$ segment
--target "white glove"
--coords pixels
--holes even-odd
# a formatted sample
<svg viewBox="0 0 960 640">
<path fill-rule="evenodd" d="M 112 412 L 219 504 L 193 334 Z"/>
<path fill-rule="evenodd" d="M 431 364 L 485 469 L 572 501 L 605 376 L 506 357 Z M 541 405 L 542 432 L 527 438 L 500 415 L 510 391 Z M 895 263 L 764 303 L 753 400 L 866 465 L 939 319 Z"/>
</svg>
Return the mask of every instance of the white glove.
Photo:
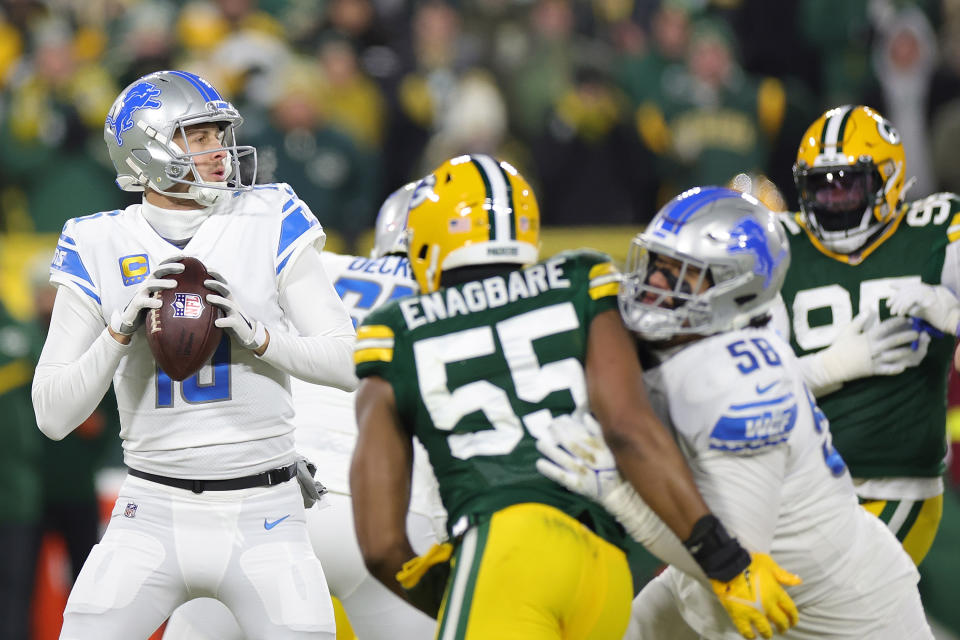
<svg viewBox="0 0 960 640">
<path fill-rule="evenodd" d="M 305 458 L 301 458 L 297 460 L 296 474 L 297 480 L 300 486 L 304 508 L 311 508 L 327 491 L 326 487 L 314 479 L 317 467 Z"/>
<path fill-rule="evenodd" d="M 912 316 L 924 320 L 941 332 L 956 337 L 960 320 L 960 301 L 950 289 L 942 285 L 931 285 L 918 282 L 913 282 L 897 286 L 886 302 L 891 314 L 898 316 Z"/>
<path fill-rule="evenodd" d="M 168 275 L 182 273 L 186 267 L 181 263 L 172 261 L 182 259 L 178 257 L 163 261 L 140 285 L 136 290 L 133 296 L 123 310 L 114 310 L 111 316 L 109 324 L 111 330 L 115 333 L 127 336 L 132 335 L 143 321 L 145 310 L 160 308 L 162 303 L 158 298 L 152 297 L 156 291 L 175 288 L 177 284 L 175 280 L 163 278 Z"/>
<path fill-rule="evenodd" d="M 645 546 L 664 561 L 678 566 L 683 570 L 694 575 L 701 571 L 676 537 L 619 473 L 612 454 L 603 440 L 599 425 L 589 413 L 556 417 L 548 426 L 548 436 L 537 439 L 537 448 L 543 456 L 536 461 L 536 468 L 542 474 L 570 490 L 600 503 L 624 528 L 631 537 Z"/>
<path fill-rule="evenodd" d="M 822 395 L 837 388 L 841 384 L 855 379 L 880 375 L 895 375 L 903 372 L 906 368 L 917 365 L 925 357 L 930 338 L 914 329 L 910 321 L 899 317 L 893 317 L 878 323 L 872 322 L 877 316 L 870 312 L 862 312 L 841 329 L 833 343 L 827 349 L 799 358 L 805 380 L 815 395 Z M 870 328 L 863 328 L 870 323 Z"/>
<path fill-rule="evenodd" d="M 537 460 L 536 465 L 539 472 L 570 490 L 602 504 L 605 497 L 624 481 L 618 471 L 612 454 L 604 442 L 599 425 L 590 413 L 557 416 L 548 426 L 549 437 L 537 439 L 537 448 L 544 457 Z"/>
<path fill-rule="evenodd" d="M 206 298 L 209 303 L 220 308 L 224 315 L 215 321 L 215 326 L 228 330 L 239 344 L 245 348 L 255 351 L 264 345 L 267 338 L 266 329 L 262 323 L 245 315 L 234 298 L 223 277 L 213 272 L 208 271 L 211 278 L 204 281 L 204 285 L 218 294 L 207 294 Z"/>
</svg>

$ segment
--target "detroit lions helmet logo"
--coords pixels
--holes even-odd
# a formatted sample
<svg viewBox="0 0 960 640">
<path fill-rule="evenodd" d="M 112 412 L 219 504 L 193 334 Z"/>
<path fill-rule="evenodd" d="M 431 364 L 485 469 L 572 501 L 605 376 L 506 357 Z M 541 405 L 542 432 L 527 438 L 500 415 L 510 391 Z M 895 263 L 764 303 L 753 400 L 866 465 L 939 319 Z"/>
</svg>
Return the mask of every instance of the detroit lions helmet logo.
<svg viewBox="0 0 960 640">
<path fill-rule="evenodd" d="M 730 239 L 727 249 L 728 253 L 750 253 L 756 257 L 753 268 L 754 273 L 764 276 L 764 286 L 768 286 L 776 268 L 786 256 L 786 251 L 782 250 L 779 255 L 774 256 L 770 253 L 765 232 L 761 225 L 751 217 L 743 217 L 730 231 Z"/>
<path fill-rule="evenodd" d="M 140 82 L 129 89 L 118 105 L 112 117 L 108 114 L 107 123 L 114 133 L 118 147 L 123 145 L 122 134 L 134 126 L 134 112 L 143 109 L 156 109 L 162 106 L 161 100 L 155 99 L 161 94 L 161 90 L 153 84 L 146 82 Z"/>
</svg>

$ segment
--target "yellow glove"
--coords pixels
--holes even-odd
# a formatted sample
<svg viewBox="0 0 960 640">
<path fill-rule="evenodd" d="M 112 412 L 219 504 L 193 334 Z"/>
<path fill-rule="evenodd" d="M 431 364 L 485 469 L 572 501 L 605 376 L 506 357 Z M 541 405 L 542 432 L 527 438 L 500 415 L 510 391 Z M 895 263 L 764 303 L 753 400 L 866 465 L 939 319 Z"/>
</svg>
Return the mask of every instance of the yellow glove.
<svg viewBox="0 0 960 640">
<path fill-rule="evenodd" d="M 425 553 L 406 562 L 395 577 L 406 592 L 409 599 L 416 607 L 436 619 L 440 609 L 450 572 L 450 559 L 454 548 L 450 543 L 435 544 Z"/>
<path fill-rule="evenodd" d="M 712 587 L 740 634 L 749 639 L 756 638 L 754 628 L 765 638 L 772 638 L 771 621 L 781 633 L 798 622 L 797 607 L 781 585 L 794 586 L 802 583 L 801 578 L 781 568 L 767 553 L 750 553 L 751 561 L 748 567 L 728 582 L 710 579 Z"/>
</svg>

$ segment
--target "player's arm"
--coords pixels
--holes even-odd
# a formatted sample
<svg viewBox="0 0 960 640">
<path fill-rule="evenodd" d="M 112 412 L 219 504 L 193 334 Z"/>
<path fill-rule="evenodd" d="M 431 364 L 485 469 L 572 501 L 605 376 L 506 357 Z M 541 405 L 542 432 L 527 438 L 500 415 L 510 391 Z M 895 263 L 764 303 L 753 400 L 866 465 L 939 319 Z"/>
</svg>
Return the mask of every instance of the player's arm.
<svg viewBox="0 0 960 640">
<path fill-rule="evenodd" d="M 748 638 L 755 638 L 754 628 L 765 637 L 771 637 L 771 622 L 782 632 L 797 622 L 797 609 L 781 585 L 799 584 L 800 579 L 783 570 L 765 553 L 749 553 L 730 535 L 717 517 L 710 513 L 674 440 L 655 416 L 642 383 L 642 374 L 631 337 L 623 325 L 618 310 L 608 310 L 595 316 L 589 330 L 586 369 L 588 394 L 591 407 L 601 425 L 604 438 L 616 461 L 618 469 L 638 494 L 678 537 L 710 580 L 712 587 L 740 633 Z"/>
<path fill-rule="evenodd" d="M 32 386 L 32 398 L 38 426 L 43 433 L 54 440 L 60 440 L 88 418 L 102 399 L 123 356 L 129 348 L 111 337 L 101 317 L 81 296 L 68 286 L 60 286 L 55 299 L 49 331 L 36 369 Z"/>
<path fill-rule="evenodd" d="M 406 518 L 409 505 L 413 456 L 412 439 L 400 423 L 392 386 L 381 377 L 371 376 L 363 379 L 357 392 L 356 403 L 358 436 L 351 463 L 349 479 L 353 505 L 356 535 L 366 566 L 373 576 L 395 593 L 406 598 L 404 590 L 395 577 L 405 563 L 416 556 L 407 536 Z"/>
<path fill-rule="evenodd" d="M 586 364 L 586 376 L 590 405 L 602 428 L 604 438 L 614 456 L 621 473 L 637 492 L 680 539 L 687 539 L 692 532 L 694 523 L 710 513 L 696 487 L 689 469 L 673 438 L 656 417 L 643 387 L 641 371 L 632 339 L 623 325 L 618 310 L 609 310 L 597 315 L 590 326 Z"/>
<path fill-rule="evenodd" d="M 777 521 L 788 448 L 785 442 L 756 455 L 737 455 L 729 452 L 715 451 L 700 456 L 690 462 L 696 484 L 710 509 L 742 544 L 752 550 L 769 553 Z"/>
<path fill-rule="evenodd" d="M 304 249 L 287 268 L 280 284 L 279 303 L 299 335 L 278 330 L 269 333 L 261 356 L 262 360 L 291 375 L 309 382 L 351 391 L 357 387 L 357 379 L 354 373 L 353 349 L 356 336 L 352 322 L 335 290 L 326 275 L 319 252 L 311 246 Z"/>
</svg>

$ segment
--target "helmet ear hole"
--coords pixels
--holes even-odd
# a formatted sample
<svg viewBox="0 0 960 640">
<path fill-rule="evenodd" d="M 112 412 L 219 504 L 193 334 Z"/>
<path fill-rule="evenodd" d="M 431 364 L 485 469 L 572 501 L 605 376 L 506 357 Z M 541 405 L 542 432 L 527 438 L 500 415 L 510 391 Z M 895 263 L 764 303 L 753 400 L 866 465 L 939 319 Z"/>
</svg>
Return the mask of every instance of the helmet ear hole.
<svg viewBox="0 0 960 640">
<path fill-rule="evenodd" d="M 424 260 L 427 258 L 428 250 L 428 244 L 423 244 L 420 249 L 417 255 L 419 260 Z"/>
<path fill-rule="evenodd" d="M 130 155 L 138 162 L 144 165 L 148 164 L 151 158 L 149 152 L 145 149 L 135 149 L 130 151 Z"/>
</svg>

